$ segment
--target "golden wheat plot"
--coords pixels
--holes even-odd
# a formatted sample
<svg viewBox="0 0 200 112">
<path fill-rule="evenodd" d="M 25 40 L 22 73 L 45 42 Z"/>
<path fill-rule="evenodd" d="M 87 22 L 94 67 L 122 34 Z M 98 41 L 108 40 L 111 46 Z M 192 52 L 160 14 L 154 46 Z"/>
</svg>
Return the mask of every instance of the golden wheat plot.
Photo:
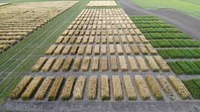
<svg viewBox="0 0 200 112">
<path fill-rule="evenodd" d="M 87 45 L 86 52 L 87 55 L 91 55 L 92 53 L 92 47 L 94 46 L 90 45 Z"/>
<path fill-rule="evenodd" d="M 78 50 L 78 54 L 81 55 L 83 55 L 86 47 L 85 45 L 81 45 Z"/>
<path fill-rule="evenodd" d="M 82 70 L 83 71 L 88 71 L 90 63 L 91 58 L 89 57 L 85 57 L 83 61 Z"/>
<path fill-rule="evenodd" d="M 65 44 L 69 42 L 70 37 L 69 36 L 65 36 L 63 41 L 61 42 Z"/>
<path fill-rule="evenodd" d="M 138 46 L 142 54 L 147 55 L 148 54 L 148 50 L 146 49 L 144 45 L 141 44 L 139 45 Z"/>
<path fill-rule="evenodd" d="M 154 55 L 158 53 L 157 52 L 155 48 L 152 48 L 154 47 L 150 44 L 147 44 L 145 45 L 148 50 L 150 54 Z"/>
<path fill-rule="evenodd" d="M 22 80 L 20 81 L 12 92 L 11 95 L 11 99 L 16 99 L 20 97 L 20 96 L 26 88 L 27 85 L 31 82 L 32 78 L 31 76 L 24 76 Z"/>
<path fill-rule="evenodd" d="M 67 57 L 69 58 L 66 58 L 63 64 L 62 70 L 65 71 L 69 71 L 70 68 L 73 62 L 73 58 L 71 57 Z"/>
<path fill-rule="evenodd" d="M 127 35 L 127 39 L 129 43 L 134 43 L 134 41 L 131 35 Z"/>
<path fill-rule="evenodd" d="M 166 72 L 170 71 L 170 69 L 166 62 L 165 61 L 161 56 L 155 56 L 154 58 L 162 70 L 162 71 Z"/>
<path fill-rule="evenodd" d="M 94 53 L 95 55 L 99 55 L 100 53 L 100 45 L 95 45 L 94 48 Z"/>
<path fill-rule="evenodd" d="M 46 50 L 45 54 L 49 55 L 53 54 L 54 51 L 57 47 L 57 45 L 51 45 L 47 51 Z"/>
<path fill-rule="evenodd" d="M 81 65 L 82 59 L 82 57 L 76 57 L 74 62 L 73 69 L 74 71 L 78 71 Z"/>
<path fill-rule="evenodd" d="M 137 35 L 141 35 L 142 34 L 140 30 L 139 29 L 135 29 L 135 31 Z"/>
<path fill-rule="evenodd" d="M 123 54 L 123 50 L 121 45 L 119 44 L 116 45 L 117 51 L 117 52 L 120 56 L 121 55 Z"/>
<path fill-rule="evenodd" d="M 102 71 L 107 71 L 108 69 L 108 64 L 107 57 L 102 57 L 101 60 L 101 67 Z"/>
<path fill-rule="evenodd" d="M 62 42 L 64 38 L 64 36 L 59 36 L 55 43 L 58 44 L 62 43 Z"/>
<path fill-rule="evenodd" d="M 73 76 L 69 76 L 66 81 L 64 87 L 62 91 L 61 98 L 63 100 L 69 100 L 71 98 L 72 94 L 73 88 L 75 81 L 76 78 Z"/>
<path fill-rule="evenodd" d="M 40 70 L 43 66 L 47 60 L 47 57 L 43 57 L 39 58 L 39 59 L 36 63 L 32 68 L 33 73 L 34 72 L 36 72 L 40 71 Z"/>
<path fill-rule="evenodd" d="M 38 86 L 39 86 L 42 81 L 43 77 L 41 76 L 36 76 L 36 78 L 35 76 L 29 85 L 28 85 L 26 89 L 23 93 L 21 97 L 22 97 L 23 100 L 29 100 L 32 96 L 33 94 L 36 90 Z"/>
<path fill-rule="evenodd" d="M 123 79 L 126 92 L 127 96 L 129 100 L 136 100 L 137 98 L 137 96 L 133 85 L 131 77 L 128 75 L 123 75 Z"/>
<path fill-rule="evenodd" d="M 121 83 L 120 78 L 119 76 L 112 76 L 112 81 L 113 91 L 114 99 L 117 100 L 122 100 L 123 99 L 123 95 Z"/>
<path fill-rule="evenodd" d="M 109 45 L 110 54 L 112 55 L 115 54 L 115 50 L 114 45 Z"/>
<path fill-rule="evenodd" d="M 107 75 L 102 75 L 101 78 L 101 99 L 104 100 L 109 100 L 110 98 L 110 94 L 109 83 L 109 79 Z"/>
<path fill-rule="evenodd" d="M 82 44 L 86 44 L 88 42 L 89 38 L 90 37 L 84 37 L 82 42 L 84 43 Z"/>
<path fill-rule="evenodd" d="M 128 60 L 130 67 L 132 71 L 138 71 L 139 69 L 137 65 L 137 63 L 134 57 L 130 56 L 128 56 Z"/>
<path fill-rule="evenodd" d="M 76 40 L 76 37 L 71 37 L 69 41 L 70 44 L 74 44 Z M 74 30 L 69 30 L 72 31 Z"/>
<path fill-rule="evenodd" d="M 58 95 L 58 93 L 61 87 L 61 85 L 63 81 L 64 77 L 62 76 L 58 76 L 55 80 L 53 84 L 49 93 L 48 99 L 49 101 L 56 100 L 56 99 Z"/>
<path fill-rule="evenodd" d="M 125 44 L 124 47 L 126 54 L 130 55 L 131 53 L 132 55 L 132 52 L 128 44 Z"/>
<path fill-rule="evenodd" d="M 70 50 L 71 50 L 71 45 L 66 45 L 62 52 L 63 55 L 68 55 Z"/>
<path fill-rule="evenodd" d="M 119 44 L 120 42 L 120 38 L 118 37 L 113 38 L 115 39 L 116 44 Z"/>
<path fill-rule="evenodd" d="M 85 76 L 82 76 L 78 77 L 78 78 L 74 87 L 73 95 L 76 100 L 84 99 L 83 98 L 83 93 L 85 85 L 86 79 L 86 77 Z"/>
<path fill-rule="evenodd" d="M 152 70 L 152 71 L 157 72 L 161 69 L 159 67 L 152 56 L 145 56 L 147 61 L 149 64 Z"/>
<path fill-rule="evenodd" d="M 140 44 L 141 42 L 138 36 L 133 36 L 133 38 L 136 44 Z"/>
<path fill-rule="evenodd" d="M 154 76 L 149 75 L 147 76 L 146 77 L 146 81 L 149 86 L 150 89 L 154 97 L 158 100 L 163 100 L 163 96 L 160 90 L 158 85 L 153 77 Z"/>
<path fill-rule="evenodd" d="M 168 82 L 167 81 L 164 76 L 158 75 L 157 78 L 158 81 L 162 88 L 163 88 L 164 92 L 170 95 L 173 95 L 173 93 Z"/>
<path fill-rule="evenodd" d="M 62 58 L 58 58 L 55 62 L 52 68 L 53 71 L 55 72 L 59 71 L 62 66 L 62 65 L 64 61 L 64 57 L 60 57 Z"/>
<path fill-rule="evenodd" d="M 107 53 L 107 46 L 105 45 L 101 45 L 101 53 L 104 55 L 108 54 Z"/>
<path fill-rule="evenodd" d="M 144 72 L 149 70 L 147 65 L 146 65 L 145 61 L 143 57 L 137 56 L 136 59 L 141 70 L 141 71 L 145 71 Z"/>
<path fill-rule="evenodd" d="M 135 79 L 136 83 L 140 97 L 144 100 L 146 100 L 150 99 L 150 94 L 147 86 L 143 78 L 141 77 L 143 76 L 137 75 L 136 74 Z"/>
<path fill-rule="evenodd" d="M 97 76 L 92 76 L 89 78 L 89 82 L 87 95 L 90 100 L 92 100 L 96 99 L 97 95 L 97 88 L 98 84 L 97 86 L 98 83 Z"/>
<path fill-rule="evenodd" d="M 142 43 L 146 44 L 150 42 L 143 36 L 145 35 L 140 35 L 139 37 Z"/>
<path fill-rule="evenodd" d="M 181 81 L 181 80 L 176 77 L 171 75 L 171 76 L 168 77 L 169 82 L 170 82 L 175 89 L 182 99 L 189 99 L 190 98 L 190 94 L 186 87 L 185 86 Z"/>
<path fill-rule="evenodd" d="M 53 79 L 53 76 L 49 76 L 48 78 L 47 76 L 43 82 L 35 95 L 35 99 L 38 100 L 43 100 L 45 96 L 45 95 L 47 92 L 49 88 L 51 83 L 52 83 Z"/>
<path fill-rule="evenodd" d="M 92 71 L 98 71 L 99 69 L 99 57 L 93 57 L 92 64 Z"/>
<path fill-rule="evenodd" d="M 105 44 L 107 43 L 107 38 L 108 37 L 104 36 L 102 38 L 102 43 Z"/>
<path fill-rule="evenodd" d="M 55 55 L 59 55 L 62 51 L 64 47 L 64 45 L 58 45 L 55 51 L 54 52 Z"/>
<path fill-rule="evenodd" d="M 44 65 L 42 69 L 43 72 L 48 72 L 51 68 L 56 59 L 55 57 L 50 57 Z"/>
<path fill-rule="evenodd" d="M 125 56 L 119 56 L 119 60 L 120 66 L 122 71 L 127 71 L 128 69 L 128 67 L 126 61 Z"/>
<path fill-rule="evenodd" d="M 72 54 L 70 55 L 75 55 L 76 54 L 79 47 L 78 45 L 73 45 L 73 48 L 72 46 L 70 53 Z"/>
<path fill-rule="evenodd" d="M 140 52 L 137 46 L 138 45 L 133 44 L 131 45 L 130 45 L 132 52 L 136 55 L 138 55 Z"/>
<path fill-rule="evenodd" d="M 127 40 L 125 36 L 122 36 L 121 39 L 122 43 L 125 43 L 123 44 L 127 43 Z"/>
<path fill-rule="evenodd" d="M 118 69 L 117 60 L 115 56 L 112 56 L 110 62 L 111 60 L 111 70 L 114 71 L 118 71 Z"/>
<path fill-rule="evenodd" d="M 95 43 L 94 42 L 94 37 L 90 37 L 89 40 L 89 44 Z"/>
<path fill-rule="evenodd" d="M 113 44 L 114 42 L 113 36 L 108 36 L 108 42 L 109 44 Z"/>
<path fill-rule="evenodd" d="M 83 39 L 82 35 L 81 37 L 80 35 L 78 38 L 77 36 L 76 44 L 80 44 Z"/>
</svg>

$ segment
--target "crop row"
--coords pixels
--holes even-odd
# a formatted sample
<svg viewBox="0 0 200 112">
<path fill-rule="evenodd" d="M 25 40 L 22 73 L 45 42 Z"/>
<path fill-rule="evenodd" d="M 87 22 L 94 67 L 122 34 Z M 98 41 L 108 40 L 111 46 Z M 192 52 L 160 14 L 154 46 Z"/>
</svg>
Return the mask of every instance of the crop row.
<svg viewBox="0 0 200 112">
<path fill-rule="evenodd" d="M 153 28 L 140 28 L 141 32 L 146 33 L 181 33 L 181 31 L 175 28 L 157 28 L 153 27 L 155 28 L 151 27 Z"/>
<path fill-rule="evenodd" d="M 106 75 L 98 76 L 93 75 L 89 77 L 83 76 L 76 77 L 74 76 L 70 76 L 66 78 L 62 76 L 58 76 L 54 78 L 51 76 L 44 77 L 38 76 L 33 77 L 25 76 L 16 87 L 13 91 L 11 95 L 11 99 L 17 99 L 22 98 L 22 100 L 28 100 L 33 98 L 36 100 L 45 100 L 46 98 L 50 101 L 59 99 L 64 100 L 69 100 L 73 98 L 76 100 L 86 99 L 86 97 L 91 100 L 97 100 L 99 95 L 101 100 L 108 100 L 112 99 L 117 100 L 122 100 L 127 98 L 129 100 L 138 100 L 136 99 L 148 100 L 154 98 L 157 100 L 164 100 L 165 98 L 164 96 L 168 94 L 174 95 L 175 93 L 171 91 L 175 90 L 177 94 L 183 99 L 187 99 L 191 98 L 190 93 L 184 85 L 178 78 L 174 76 L 170 76 L 166 79 L 164 76 L 158 75 L 156 78 L 151 75 L 143 76 L 137 74 L 134 78 L 129 75 L 123 75 L 122 77 L 115 75 L 110 76 Z"/>
<path fill-rule="evenodd" d="M 187 35 L 188 34 L 181 33 L 146 33 L 144 34 L 147 39 L 151 40 L 166 39 L 190 39 L 192 38 Z"/>
<path fill-rule="evenodd" d="M 186 74 L 187 75 L 199 75 L 200 73 L 200 61 L 177 61 L 175 62 L 168 62 L 168 64 L 175 74 L 176 73 L 178 75 Z"/>
<path fill-rule="evenodd" d="M 64 36 L 59 36 L 57 40 L 56 39 L 56 44 L 62 44 L 60 43 L 67 44 L 94 44 L 92 43 L 101 44 L 99 43 L 106 44 L 112 44 L 117 43 L 115 44 L 124 43 L 124 44 L 127 43 L 133 44 L 134 43 L 138 44 L 143 43 L 148 43 L 148 41 L 143 35 L 137 36 L 126 35 L 125 37 L 125 35 L 123 36 L 116 37 L 112 36 L 102 36 L 104 37 L 96 36 L 98 37 L 90 36 L 91 37 L 87 36 L 77 36 L 79 37 L 75 36 L 74 37 Z"/>
<path fill-rule="evenodd" d="M 150 54 L 154 55 L 158 53 L 157 52 L 151 45 L 152 44 L 138 44 L 140 45 L 132 44 L 133 45 L 125 44 L 112 44 L 108 45 L 104 44 L 100 45 L 102 44 L 91 45 L 93 44 L 85 45 L 65 45 L 62 44 L 58 45 L 54 45 L 50 46 L 48 50 L 44 53 L 47 55 L 78 55 L 85 55 L 83 54 L 89 55 L 93 55 L 91 54 L 98 55 L 105 55 L 109 54 L 113 55 L 116 54 L 121 55 L 125 54 L 130 55 L 134 54 L 137 55 L 141 54 L 146 55 Z"/>
<path fill-rule="evenodd" d="M 93 71 L 97 71 L 101 70 L 104 71 L 108 71 L 109 69 L 113 71 L 117 71 L 119 70 L 126 71 L 130 70 L 135 71 L 140 71 L 140 70 L 144 72 L 151 70 L 155 72 L 162 71 L 167 72 L 170 70 L 166 62 L 159 56 L 153 56 L 155 57 L 150 56 L 146 56 L 144 57 L 140 56 L 132 57 L 134 56 L 129 56 L 126 58 L 125 56 L 121 56 L 115 57 L 116 56 L 106 57 L 101 57 L 101 58 L 96 56 L 92 58 L 87 56 L 85 57 L 75 57 L 77 58 L 70 57 L 64 58 L 66 57 L 61 57 L 56 59 L 55 57 L 51 57 L 49 58 L 45 57 L 41 57 L 32 68 L 33 73 L 34 72 L 38 72 L 41 71 L 46 72 L 51 71 L 51 70 L 55 72 L 62 70 L 63 71 L 68 71 L 72 69 L 73 71 L 77 71 L 81 69 L 83 71 L 89 71 L 91 67 L 92 72 Z"/>
<path fill-rule="evenodd" d="M 174 59 L 181 59 L 179 58 L 184 59 L 189 59 L 196 58 L 200 58 L 200 49 L 161 49 L 163 50 L 158 50 L 158 52 L 160 55 L 161 56 L 165 59 L 171 59 L 169 58 Z"/>
<path fill-rule="evenodd" d="M 199 41 L 191 40 L 156 40 L 154 41 L 150 41 L 150 42 L 153 47 L 160 48 L 174 48 L 172 47 L 176 48 L 191 47 L 200 47 L 200 42 Z"/>
</svg>

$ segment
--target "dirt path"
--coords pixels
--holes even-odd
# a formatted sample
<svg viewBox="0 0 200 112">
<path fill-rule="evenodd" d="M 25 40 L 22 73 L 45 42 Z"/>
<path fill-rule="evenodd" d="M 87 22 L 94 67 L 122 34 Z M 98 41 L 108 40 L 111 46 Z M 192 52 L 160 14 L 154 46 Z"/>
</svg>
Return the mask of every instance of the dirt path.
<svg viewBox="0 0 200 112">
<path fill-rule="evenodd" d="M 130 111 L 139 112 L 199 112 L 200 110 L 200 106 L 199 108 L 200 102 L 192 102 L 188 101 L 182 102 L 147 102 L 149 101 L 145 102 L 141 103 L 142 102 L 110 102 L 104 101 L 106 102 L 98 102 L 90 101 L 92 102 L 84 101 L 80 101 L 68 102 L 70 101 L 62 102 L 50 102 L 46 103 L 40 102 L 18 102 L 8 101 L 0 107 L 0 110 L 3 111 L 19 111 L 40 112 L 46 111 L 51 112 L 62 112 L 67 110 L 67 112 L 80 112 L 78 111 L 85 112 L 123 112 L 132 112 Z"/>
<path fill-rule="evenodd" d="M 159 17 L 164 20 L 165 20 L 170 23 L 175 25 L 176 27 L 181 29 L 184 32 L 190 35 L 194 38 L 200 40 L 200 21 L 192 17 L 181 13 L 175 10 L 171 9 L 167 9 L 151 10 L 146 10 L 142 8 L 137 6 L 134 4 L 129 0 L 119 0 L 119 2 L 121 6 L 125 11 L 127 14 L 131 16 L 136 15 L 154 15 Z"/>
</svg>

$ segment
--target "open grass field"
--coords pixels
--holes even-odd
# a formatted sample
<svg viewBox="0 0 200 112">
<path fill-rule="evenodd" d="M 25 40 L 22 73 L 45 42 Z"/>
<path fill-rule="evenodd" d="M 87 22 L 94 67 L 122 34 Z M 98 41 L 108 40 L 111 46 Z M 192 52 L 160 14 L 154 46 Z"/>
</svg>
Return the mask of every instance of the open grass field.
<svg viewBox="0 0 200 112">
<path fill-rule="evenodd" d="M 199 103 L 199 80 L 194 77 L 199 77 L 200 69 L 200 62 L 197 60 L 200 58 L 199 41 L 195 40 L 190 36 L 174 26 L 154 16 L 137 16 L 129 17 L 126 13 L 120 6 L 118 1 L 111 0 L 105 1 L 104 0 L 98 1 L 85 0 L 75 1 L 54 1 L 55 4 L 49 5 L 52 1 L 34 0 L 31 3 L 24 0 L 10 0 L 11 4 L 1 7 L 11 7 L 14 11 L 27 9 L 21 14 L 17 14 L 17 18 L 24 18 L 20 20 L 12 19 L 2 19 L 2 21 L 9 23 L 21 21 L 27 24 L 31 23 L 27 15 L 30 16 L 29 12 L 36 12 L 31 7 L 42 7 L 36 9 L 43 13 L 42 10 L 47 11 L 44 15 L 35 15 L 37 19 L 33 19 L 33 24 L 36 20 L 41 21 L 51 18 L 48 22 L 45 22 L 33 32 L 13 46 L 0 54 L 0 111 L 50 111 L 54 112 L 67 110 L 68 111 L 85 111 L 89 112 L 100 111 L 130 111 L 140 109 L 140 111 L 151 111 L 156 112 L 162 110 L 175 110 L 176 107 L 183 107 L 185 111 L 189 110 L 193 111 L 193 107 Z M 9 18 L 13 13 L 8 13 L 10 9 L 1 12 L 6 12 L 0 18 Z M 17 5 L 25 7 L 28 3 L 30 9 L 14 7 Z M 169 106 L 176 102 L 175 107 Z M 52 7 L 49 13 L 48 7 Z M 11 26 L 8 28 L 13 28 L 17 26 Z M 186 104 L 190 102 L 187 106 L 181 104 Z M 139 107 L 135 108 L 138 103 Z"/>
<path fill-rule="evenodd" d="M 174 9 L 191 16 L 200 20 L 200 14 L 199 9 L 200 11 L 200 5 L 199 7 L 200 2 L 197 0 L 167 0 L 169 1 L 157 0 L 131 0 L 131 1 L 139 6 L 144 7 L 142 8 L 155 9 L 161 9 L 163 8 Z"/>
</svg>

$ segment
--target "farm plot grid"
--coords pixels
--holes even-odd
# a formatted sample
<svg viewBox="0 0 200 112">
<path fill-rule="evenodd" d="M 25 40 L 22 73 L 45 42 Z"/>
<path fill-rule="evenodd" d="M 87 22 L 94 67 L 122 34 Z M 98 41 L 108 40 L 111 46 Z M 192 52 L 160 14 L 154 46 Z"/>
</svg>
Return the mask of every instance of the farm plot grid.
<svg viewBox="0 0 200 112">
<path fill-rule="evenodd" d="M 46 23 L 51 20 L 58 15 L 69 8 L 77 3 L 77 1 L 69 1 L 65 2 L 61 1 L 59 2 L 55 1 L 57 2 L 37 2 L 17 3 L 0 7 L 0 53 L 2 53 L 14 45 L 27 36 L 35 30 L 36 30 Z"/>
<path fill-rule="evenodd" d="M 170 73 L 170 69 L 164 60 L 158 55 L 156 50 L 149 43 L 149 42 L 140 31 L 133 23 L 123 10 L 119 8 L 115 8 L 113 9 L 87 9 L 83 10 L 71 24 L 63 33 L 62 36 L 59 36 L 55 44 L 49 47 L 49 49 L 45 52 L 45 56 L 41 57 L 32 68 L 33 72 L 71 72 L 78 72 L 82 71 L 86 73 L 90 71 L 95 72 L 107 72 L 112 71 L 114 72 L 119 71 L 128 72 L 126 71 L 147 72 L 149 71 L 154 72 Z"/>
<path fill-rule="evenodd" d="M 88 7 L 92 7 L 105 6 L 117 6 L 116 2 L 114 1 L 90 1 L 87 5 Z"/>
<path fill-rule="evenodd" d="M 69 100 L 110 100 L 117 101 L 121 100 L 130 101 L 154 101 L 161 100 L 170 101 L 186 99 L 191 99 L 191 96 L 189 92 L 181 81 L 181 80 L 174 76 L 175 75 L 170 75 L 167 77 L 159 75 L 154 77 L 155 76 L 149 75 L 145 76 L 139 75 L 132 76 L 128 75 L 124 75 L 122 77 L 115 75 L 110 76 L 108 75 L 103 75 L 99 77 L 95 75 L 89 77 L 83 76 L 79 76 L 77 77 L 72 75 L 68 77 L 62 76 L 49 76 L 45 77 L 39 76 L 31 77 L 33 76 L 25 76 L 12 92 L 11 97 L 12 100 L 18 99 L 39 101 L 41 100 L 45 101 L 49 101 L 62 100 L 62 101 Z"/>
<path fill-rule="evenodd" d="M 140 16 L 136 17 L 133 17 L 132 19 L 138 28 L 143 32 L 145 36 L 150 42 L 153 47 L 157 49 L 158 53 L 166 60 L 173 71 L 175 73 L 178 75 L 199 75 L 200 73 L 200 60 L 199 62 L 200 54 L 200 48 L 199 50 L 200 45 L 200 41 L 193 39 L 189 36 L 185 34 L 173 26 L 163 21 L 156 17 L 152 16 Z"/>
</svg>

